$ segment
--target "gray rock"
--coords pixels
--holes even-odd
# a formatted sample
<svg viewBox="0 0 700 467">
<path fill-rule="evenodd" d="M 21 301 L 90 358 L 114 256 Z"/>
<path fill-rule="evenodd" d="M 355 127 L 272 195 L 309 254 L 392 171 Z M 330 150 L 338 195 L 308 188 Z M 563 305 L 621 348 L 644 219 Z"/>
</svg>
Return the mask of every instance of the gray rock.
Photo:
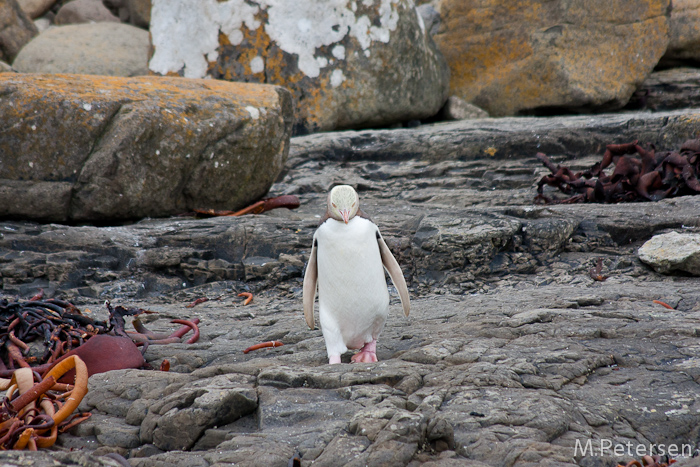
<svg viewBox="0 0 700 467">
<path fill-rule="evenodd" d="M 435 9 L 433 5 L 429 4 L 423 4 L 416 7 L 417 12 L 421 17 L 425 26 L 426 31 L 432 36 L 436 34 L 439 28 L 440 24 L 440 16 L 439 12 Z"/>
<path fill-rule="evenodd" d="M 670 16 L 669 27 L 670 41 L 667 50 L 662 58 L 661 63 L 667 66 L 671 64 L 678 64 L 679 62 L 688 61 L 692 62 L 700 60 L 700 55 L 697 50 L 700 43 L 700 7 L 696 2 L 690 1 L 679 1 L 673 2 Z"/>
<path fill-rule="evenodd" d="M 338 4 L 303 0 L 293 4 L 251 0 L 243 7 L 233 0 L 208 4 L 177 0 L 154 0 L 150 27 L 154 50 L 149 66 L 153 72 L 161 74 L 175 73 L 194 78 L 210 78 L 285 85 L 295 98 L 295 134 L 337 129 L 382 126 L 435 116 L 447 98 L 449 76 L 446 63 L 432 41 L 411 0 Z"/>
<path fill-rule="evenodd" d="M 332 466 L 340 464 L 345 465 L 359 465 L 366 464 L 367 457 L 365 453 L 366 449 L 371 445 L 370 441 L 362 436 L 350 437 L 344 434 L 340 434 L 335 438 L 326 446 L 321 455 L 313 460 L 314 465 L 324 466 Z"/>
<path fill-rule="evenodd" d="M 0 60 L 12 63 L 22 48 L 36 36 L 38 32 L 31 19 L 22 9 L 15 0 L 2 0 L 0 3 Z"/>
<path fill-rule="evenodd" d="M 286 440 L 280 438 L 270 439 L 272 437 L 259 436 L 255 434 L 245 434 L 247 435 L 238 436 L 218 446 L 216 450 L 206 453 L 205 459 L 212 465 L 286 465 L 294 453 L 293 448 Z"/>
<path fill-rule="evenodd" d="M 54 19 L 54 24 L 61 25 L 100 22 L 120 22 L 119 18 L 113 15 L 104 5 L 101 0 L 73 0 L 64 4 L 57 13 Z"/>
<path fill-rule="evenodd" d="M 151 0 L 102 0 L 105 6 L 111 10 L 122 22 L 126 22 L 145 29 L 149 29 L 152 4 Z"/>
<path fill-rule="evenodd" d="M 26 466 L 37 467 L 50 467 L 74 465 L 88 465 L 98 467 L 117 467 L 122 466 L 117 461 L 105 456 L 96 455 L 76 449 L 75 451 L 69 452 L 50 452 L 45 450 L 37 451 L 14 451 L 10 450 L 3 452 L 2 456 L 3 460 L 3 466 L 14 467 L 22 467 Z"/>
<path fill-rule="evenodd" d="M 220 425 L 226 425 L 254 412 L 258 405 L 256 391 L 251 387 L 238 387 L 236 382 L 222 375 L 191 387 L 187 386 L 150 407 L 149 413 L 141 424 L 141 439 L 152 443 L 161 450 L 190 450 L 206 429 Z"/>
<path fill-rule="evenodd" d="M 1 61 L 0 62 L 0 73 L 15 72 L 15 71 L 8 63 Z"/>
<path fill-rule="evenodd" d="M 88 227 L 74 228 L 62 226 L 38 227 L 31 224 L 8 223 L 0 243 L 0 255 L 7 263 L 0 268 L 3 274 L 3 287 L 6 293 L 29 293 L 35 282 L 62 289 L 92 287 L 96 296 L 107 296 L 119 289 L 124 296 L 145 296 L 181 290 L 183 283 L 191 286 L 217 281 L 260 280 L 269 285 L 288 279 L 301 277 L 302 269 L 295 261 L 289 262 L 290 253 L 307 254 L 315 225 L 313 221 L 300 224 L 300 220 L 264 216 L 260 218 L 145 221 L 134 226 L 104 228 Z M 673 225 L 679 227 L 694 223 L 700 199 L 690 197 L 645 205 L 636 205 L 632 215 L 623 207 L 561 206 L 531 209 L 528 214 L 490 209 L 490 216 L 480 209 L 457 211 L 458 215 L 465 220 L 433 215 L 419 221 L 415 233 L 395 231 L 389 227 L 393 222 L 403 223 L 407 220 L 392 214 L 389 206 L 375 212 L 380 225 L 387 225 L 384 235 L 402 265 L 408 281 L 414 284 L 448 285 L 465 291 L 474 287 L 474 280 L 494 273 L 533 272 L 543 262 L 549 261 L 562 251 L 574 248 L 585 251 L 599 247 L 648 239 L 649 235 Z M 260 254 L 271 254 L 278 258 L 253 275 L 247 265 Z M 24 252 L 20 255 L 13 251 L 14 244 L 23 244 Z M 221 258 L 215 261 L 201 259 L 214 254 Z M 270 249 L 270 238 L 275 238 L 275 246 Z M 579 223 L 565 217 L 578 217 Z"/>
<path fill-rule="evenodd" d="M 24 46 L 13 63 L 16 70 L 25 73 L 70 73 L 115 76 L 133 76 L 148 75 L 148 60 L 150 44 L 148 32 L 136 27 L 120 23 L 100 22 L 64 26 L 49 28 Z"/>
<path fill-rule="evenodd" d="M 487 112 L 474 105 L 469 103 L 462 99 L 456 96 L 450 96 L 438 115 L 441 119 L 450 121 L 453 120 L 459 120 L 483 118 L 488 118 L 489 116 Z"/>
<path fill-rule="evenodd" d="M 34 24 L 38 31 L 40 33 L 44 32 L 52 26 L 52 23 L 50 18 L 46 16 L 34 20 Z"/>
<path fill-rule="evenodd" d="M 0 189 L 0 198 L 5 202 L 4 207 L 0 211 L 1 215 L 10 217 L 19 216 L 31 219 L 60 221 L 67 220 L 67 208 L 70 204 L 73 184 L 68 182 L 42 181 L 14 180 L 5 178 Z M 18 192 L 23 192 L 24 196 L 20 203 L 16 196 Z"/>
<path fill-rule="evenodd" d="M 280 88 L 252 85 L 165 78 L 118 78 L 84 75 L 64 75 L 2 74 L 0 78 L 0 88 L 5 96 L 0 104 L 0 114 L 6 122 L 14 122 L 0 143 L 0 151 L 5 155 L 0 166 L 0 215 L 63 222 L 70 220 L 114 220 L 178 214 L 194 208 L 239 209 L 264 195 L 282 168 L 287 155 L 292 120 L 290 95 Z"/>
<path fill-rule="evenodd" d="M 58 0 L 16 0 L 22 10 L 32 19 L 36 19 L 40 17 L 46 13 Z"/>
<path fill-rule="evenodd" d="M 646 109 L 654 111 L 660 111 L 700 107 L 700 72 L 697 68 L 683 67 L 652 72 L 633 95 L 626 108 L 631 109 Z"/>
<path fill-rule="evenodd" d="M 130 464 L 136 467 L 208 467 L 212 464 L 205 459 L 205 453 L 197 452 L 187 452 L 175 451 L 170 453 L 162 454 L 144 458 L 129 459 Z"/>
<path fill-rule="evenodd" d="M 680 459 L 678 463 L 677 461 L 679 467 L 696 467 L 700 466 L 700 460 L 697 456 L 694 458 L 689 458 L 691 459 L 686 458 Z"/>
<path fill-rule="evenodd" d="M 129 449 L 141 446 L 139 435 L 139 427 L 130 426 L 124 423 L 114 423 L 114 420 L 110 420 L 110 423 L 105 423 L 95 426 L 95 435 L 99 443 L 104 446 L 117 447 Z"/>
<path fill-rule="evenodd" d="M 700 234 L 685 234 L 677 232 L 671 232 L 654 236 L 641 246 L 638 253 L 640 260 L 652 267 L 659 273 L 667 274 L 677 270 L 700 276 Z"/>
</svg>

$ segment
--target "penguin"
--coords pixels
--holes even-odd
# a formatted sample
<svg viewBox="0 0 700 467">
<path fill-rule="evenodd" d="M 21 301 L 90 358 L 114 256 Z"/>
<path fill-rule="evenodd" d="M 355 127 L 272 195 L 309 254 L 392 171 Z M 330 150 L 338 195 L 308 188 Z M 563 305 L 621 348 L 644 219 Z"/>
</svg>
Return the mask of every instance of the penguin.
<svg viewBox="0 0 700 467">
<path fill-rule="evenodd" d="M 389 295 L 384 270 L 386 270 L 398 292 L 405 315 L 409 316 L 410 304 L 407 286 L 400 267 L 382 237 L 377 226 L 359 208 L 359 197 L 354 189 L 347 185 L 337 185 L 330 191 L 327 200 L 327 211 L 313 237 L 312 247 L 303 282 L 303 304 L 305 320 L 310 328 L 314 330 L 314 303 L 318 292 L 319 318 L 330 364 L 341 363 L 340 356 L 349 349 L 360 349 L 352 358 L 352 362 L 376 362 L 376 344 L 387 318 L 389 306 Z"/>
</svg>

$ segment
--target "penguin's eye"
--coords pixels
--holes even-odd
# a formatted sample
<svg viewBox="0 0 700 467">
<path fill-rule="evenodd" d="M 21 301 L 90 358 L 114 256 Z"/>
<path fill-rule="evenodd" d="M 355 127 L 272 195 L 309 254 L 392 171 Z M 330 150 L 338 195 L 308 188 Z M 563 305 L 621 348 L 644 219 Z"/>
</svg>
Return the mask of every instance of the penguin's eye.
<svg viewBox="0 0 700 467">
<path fill-rule="evenodd" d="M 352 206 L 353 208 L 356 204 L 354 201 L 352 204 Z"/>
<path fill-rule="evenodd" d="M 334 208 L 338 208 L 337 207 L 335 203 L 332 203 L 332 205 Z"/>
</svg>

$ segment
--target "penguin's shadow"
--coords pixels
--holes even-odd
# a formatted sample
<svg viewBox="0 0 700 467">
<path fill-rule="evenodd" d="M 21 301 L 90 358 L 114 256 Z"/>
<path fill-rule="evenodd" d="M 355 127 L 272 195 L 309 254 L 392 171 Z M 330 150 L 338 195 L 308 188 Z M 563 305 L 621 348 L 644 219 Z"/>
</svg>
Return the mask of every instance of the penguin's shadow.
<svg viewBox="0 0 700 467">
<path fill-rule="evenodd" d="M 383 362 L 382 361 L 391 359 L 393 354 L 390 350 L 385 349 L 383 350 L 377 349 L 376 354 L 379 362 Z M 351 350 L 341 355 L 341 363 L 345 363 L 352 364 L 351 358 L 358 352 L 354 350 Z"/>
<path fill-rule="evenodd" d="M 385 349 L 379 350 L 378 348 L 377 353 L 378 363 L 388 360 L 392 359 L 395 353 L 392 349 Z M 351 360 L 354 355 L 359 351 L 355 350 L 350 350 L 345 353 L 341 355 L 341 363 L 346 364 L 354 364 Z M 323 357 L 320 357 L 318 363 L 320 365 L 328 364 L 328 359 L 324 352 Z"/>
<path fill-rule="evenodd" d="M 384 345 L 381 343 L 378 344 L 376 354 L 379 362 L 385 361 L 398 358 L 407 351 L 420 346 L 421 339 L 417 339 L 412 336 L 407 339 L 398 337 L 390 340 L 384 340 Z M 352 363 L 351 360 L 352 356 L 358 352 L 355 350 L 351 350 L 341 355 L 341 363 Z"/>
</svg>

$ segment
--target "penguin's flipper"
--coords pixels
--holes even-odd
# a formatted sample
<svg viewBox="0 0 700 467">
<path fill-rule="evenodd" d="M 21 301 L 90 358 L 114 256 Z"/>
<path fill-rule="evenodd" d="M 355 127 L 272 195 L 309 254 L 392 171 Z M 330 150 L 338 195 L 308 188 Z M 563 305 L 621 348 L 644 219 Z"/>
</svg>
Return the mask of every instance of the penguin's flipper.
<svg viewBox="0 0 700 467">
<path fill-rule="evenodd" d="M 383 265 L 387 271 L 395 287 L 399 294 L 405 316 L 408 316 L 410 311 L 410 301 L 407 287 L 402 270 L 380 234 L 377 231 L 377 240 Z"/>
<path fill-rule="evenodd" d="M 304 277 L 303 286 L 303 300 L 304 316 L 308 326 L 312 331 L 315 327 L 314 314 L 314 305 L 317 288 L 317 278 L 318 274 L 317 263 L 317 240 L 314 238 L 311 252 Z"/>
</svg>

